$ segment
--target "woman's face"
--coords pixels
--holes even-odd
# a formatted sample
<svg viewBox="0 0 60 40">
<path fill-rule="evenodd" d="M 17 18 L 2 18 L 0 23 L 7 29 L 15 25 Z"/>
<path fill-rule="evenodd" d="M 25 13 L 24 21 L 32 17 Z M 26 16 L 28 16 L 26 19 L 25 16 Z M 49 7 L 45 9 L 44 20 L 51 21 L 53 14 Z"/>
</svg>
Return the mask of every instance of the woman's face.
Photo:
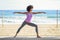
<svg viewBox="0 0 60 40">
<path fill-rule="evenodd" d="M 32 9 L 31 7 L 30 12 L 32 12 L 33 8 Z"/>
</svg>

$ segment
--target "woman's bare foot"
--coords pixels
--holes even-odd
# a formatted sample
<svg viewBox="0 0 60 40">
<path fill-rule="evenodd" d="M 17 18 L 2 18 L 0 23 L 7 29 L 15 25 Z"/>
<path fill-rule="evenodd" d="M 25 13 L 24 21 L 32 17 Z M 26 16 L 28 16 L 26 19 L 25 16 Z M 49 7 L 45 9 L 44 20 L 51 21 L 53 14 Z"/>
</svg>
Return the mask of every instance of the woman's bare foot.
<svg viewBox="0 0 60 40">
<path fill-rule="evenodd" d="M 39 36 L 37 36 L 37 38 L 42 38 Z"/>
</svg>

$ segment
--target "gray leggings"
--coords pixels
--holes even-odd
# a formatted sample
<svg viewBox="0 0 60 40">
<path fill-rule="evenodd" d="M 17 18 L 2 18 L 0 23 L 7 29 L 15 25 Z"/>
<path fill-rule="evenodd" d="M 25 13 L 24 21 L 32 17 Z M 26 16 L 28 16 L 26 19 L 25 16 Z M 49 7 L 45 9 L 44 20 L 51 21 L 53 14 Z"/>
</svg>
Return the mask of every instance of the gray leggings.
<svg viewBox="0 0 60 40">
<path fill-rule="evenodd" d="M 21 26 L 20 28 L 19 26 L 19 29 L 17 31 L 18 34 L 19 32 L 24 26 L 25 24 L 26 26 L 26 24 L 31 26 L 34 27 L 35 27 L 36 32 L 38 35 L 38 29 L 36 24 L 32 23 L 28 23 L 24 21 Z"/>
</svg>

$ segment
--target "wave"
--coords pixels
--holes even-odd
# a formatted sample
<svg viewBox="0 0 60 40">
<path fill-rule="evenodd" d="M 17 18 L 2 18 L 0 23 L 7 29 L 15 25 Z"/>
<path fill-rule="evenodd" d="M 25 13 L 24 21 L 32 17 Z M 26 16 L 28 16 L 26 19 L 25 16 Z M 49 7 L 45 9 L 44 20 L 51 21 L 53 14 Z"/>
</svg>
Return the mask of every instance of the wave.
<svg viewBox="0 0 60 40">
<path fill-rule="evenodd" d="M 57 18 L 52 18 L 40 17 L 33 17 L 31 22 L 39 24 L 56 24 L 57 22 Z M 25 19 L 27 17 L 4 17 L 3 22 L 6 24 L 18 24 L 22 23 Z M 0 17 L 0 25 L 2 23 L 2 19 Z M 60 23 L 60 19 L 58 19 L 59 25 Z M 13 21 L 13 19 L 14 19 L 14 20 Z M 37 19 L 38 19 L 38 20 L 37 21 Z"/>
</svg>

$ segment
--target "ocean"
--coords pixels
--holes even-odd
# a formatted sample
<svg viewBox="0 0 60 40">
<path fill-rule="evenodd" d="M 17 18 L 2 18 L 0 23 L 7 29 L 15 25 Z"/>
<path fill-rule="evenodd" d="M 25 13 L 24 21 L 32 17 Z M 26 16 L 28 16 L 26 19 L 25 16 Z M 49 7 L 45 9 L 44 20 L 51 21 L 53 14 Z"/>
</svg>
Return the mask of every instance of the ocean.
<svg viewBox="0 0 60 40">
<path fill-rule="evenodd" d="M 60 24 L 60 11 L 59 9 L 57 13 L 57 11 L 58 10 L 33 10 L 33 12 L 46 12 L 46 14 L 33 14 L 33 17 L 31 21 L 32 23 L 41 24 L 57 24 L 57 14 L 58 14 L 58 24 Z M 0 10 L 0 24 L 2 24 L 2 20 L 4 24 L 20 24 L 25 20 L 26 16 L 25 14 L 14 14 L 14 12 L 26 12 L 26 10 Z"/>
</svg>

